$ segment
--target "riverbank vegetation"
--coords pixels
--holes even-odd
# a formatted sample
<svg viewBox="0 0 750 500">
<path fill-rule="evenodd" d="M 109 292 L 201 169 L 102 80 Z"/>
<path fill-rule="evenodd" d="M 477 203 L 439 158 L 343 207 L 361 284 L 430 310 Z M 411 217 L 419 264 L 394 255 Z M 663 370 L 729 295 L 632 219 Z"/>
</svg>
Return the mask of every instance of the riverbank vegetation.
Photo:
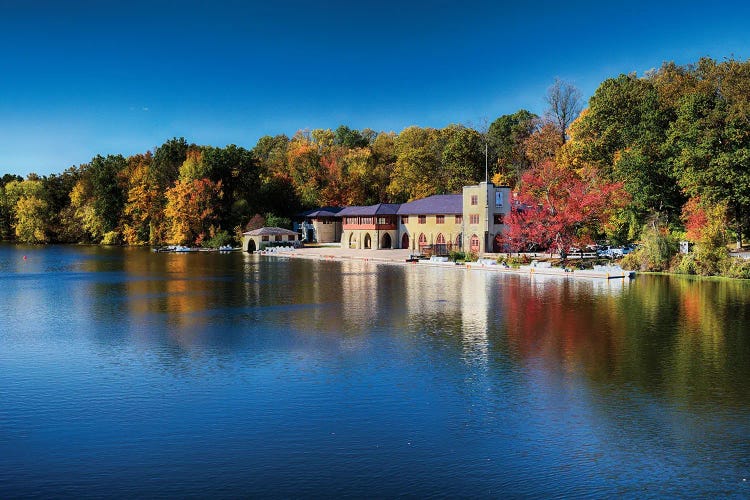
<svg viewBox="0 0 750 500">
<path fill-rule="evenodd" d="M 542 117 L 524 110 L 497 118 L 486 127 L 451 125 L 441 129 L 413 126 L 396 133 L 347 128 L 303 130 L 292 136 L 263 136 L 252 149 L 195 145 L 177 137 L 143 154 L 96 156 L 89 162 L 50 176 L 3 176 L 0 181 L 0 237 L 29 243 L 72 242 L 137 245 L 184 244 L 208 246 L 232 240 L 261 214 L 280 225 L 289 224 L 289 217 L 302 209 L 328 205 L 362 205 L 383 202 L 403 202 L 435 194 L 461 191 L 461 187 L 484 179 L 485 145 L 491 181 L 512 186 L 516 195 L 503 244 L 511 251 L 553 248 L 559 253 L 604 239 L 613 244 L 640 242 L 640 249 L 625 257 L 623 264 L 636 269 L 750 277 L 750 266 L 729 257 L 728 244 L 740 248 L 750 229 L 750 62 L 731 59 L 720 62 L 706 58 L 688 66 L 668 63 L 643 75 L 622 75 L 602 81 L 584 109 L 577 89 L 557 80 L 547 92 L 548 112 Z M 677 241 L 688 240 L 694 245 L 691 254 L 677 255 Z"/>
</svg>

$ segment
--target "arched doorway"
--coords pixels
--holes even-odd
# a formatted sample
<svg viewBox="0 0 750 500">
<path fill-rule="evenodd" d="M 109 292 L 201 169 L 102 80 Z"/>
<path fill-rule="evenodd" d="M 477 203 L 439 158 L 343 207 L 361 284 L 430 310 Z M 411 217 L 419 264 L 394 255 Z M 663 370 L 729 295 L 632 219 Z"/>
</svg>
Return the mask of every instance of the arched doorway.
<svg viewBox="0 0 750 500">
<path fill-rule="evenodd" d="M 364 247 L 362 248 L 369 249 L 370 249 L 372 245 L 371 238 L 369 233 L 367 233 L 364 238 Z"/>
<path fill-rule="evenodd" d="M 456 236 L 455 243 L 455 249 L 458 251 L 462 250 L 462 234 L 460 233 Z"/>
<path fill-rule="evenodd" d="M 252 253 L 256 251 L 256 244 L 255 242 L 251 237 L 248 242 L 246 251 L 250 253 Z"/>
<path fill-rule="evenodd" d="M 409 249 L 409 243 L 410 243 L 408 234 L 406 233 L 405 233 L 402 235 L 401 246 L 402 249 Z"/>
<path fill-rule="evenodd" d="M 471 236 L 470 241 L 470 251 L 474 253 L 478 253 L 480 249 L 480 242 L 478 236 L 474 234 L 474 235 Z"/>
<path fill-rule="evenodd" d="M 418 245 L 420 253 L 422 253 L 424 249 L 427 245 L 427 239 L 424 233 L 420 233 L 418 240 Z"/>
<path fill-rule="evenodd" d="M 351 248 L 355 248 L 355 244 L 356 242 L 354 238 L 354 233 L 350 233 L 348 246 L 349 246 L 350 250 Z"/>
<path fill-rule="evenodd" d="M 382 238 L 382 242 L 381 247 L 383 249 L 389 249 L 392 247 L 392 243 L 391 236 L 387 233 L 385 233 Z"/>
<path fill-rule="evenodd" d="M 437 255 L 447 255 L 448 253 L 445 238 L 442 233 L 439 233 L 435 241 L 435 249 L 434 253 Z"/>
</svg>

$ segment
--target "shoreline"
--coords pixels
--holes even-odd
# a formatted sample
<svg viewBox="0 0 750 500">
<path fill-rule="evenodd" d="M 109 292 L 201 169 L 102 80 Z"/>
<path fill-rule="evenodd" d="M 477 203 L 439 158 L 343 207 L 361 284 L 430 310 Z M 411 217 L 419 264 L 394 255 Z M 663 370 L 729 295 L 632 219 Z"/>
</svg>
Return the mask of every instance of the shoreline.
<svg viewBox="0 0 750 500">
<path fill-rule="evenodd" d="M 427 261 L 407 261 L 408 257 L 412 254 L 411 250 L 392 249 L 388 250 L 364 250 L 346 249 L 331 247 L 312 247 L 276 252 L 259 251 L 254 254 L 262 256 L 284 258 L 297 258 L 313 260 L 338 261 L 356 261 L 403 265 L 415 265 L 453 269 L 480 270 L 497 272 L 522 276 L 553 276 L 565 278 L 588 279 L 601 279 L 610 280 L 614 279 L 627 280 L 633 279 L 635 272 L 624 271 L 624 275 L 617 275 L 611 276 L 609 272 L 592 270 L 565 272 L 560 268 L 541 268 L 528 270 L 492 264 L 482 263 L 482 260 L 494 262 L 494 259 L 481 259 L 475 262 L 462 263 Z"/>
</svg>

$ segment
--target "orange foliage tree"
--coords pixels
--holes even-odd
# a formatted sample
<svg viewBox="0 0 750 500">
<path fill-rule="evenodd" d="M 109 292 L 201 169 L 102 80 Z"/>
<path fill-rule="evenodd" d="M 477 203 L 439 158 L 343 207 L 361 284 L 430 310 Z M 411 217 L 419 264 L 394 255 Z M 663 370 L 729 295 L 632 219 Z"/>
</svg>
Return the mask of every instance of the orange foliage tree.
<svg viewBox="0 0 750 500">
<path fill-rule="evenodd" d="M 217 221 L 215 209 L 223 195 L 221 182 L 214 182 L 207 179 L 197 179 L 190 181 L 179 181 L 166 192 L 167 204 L 164 211 L 168 226 L 168 241 L 172 244 L 199 244 L 207 237 Z"/>
</svg>

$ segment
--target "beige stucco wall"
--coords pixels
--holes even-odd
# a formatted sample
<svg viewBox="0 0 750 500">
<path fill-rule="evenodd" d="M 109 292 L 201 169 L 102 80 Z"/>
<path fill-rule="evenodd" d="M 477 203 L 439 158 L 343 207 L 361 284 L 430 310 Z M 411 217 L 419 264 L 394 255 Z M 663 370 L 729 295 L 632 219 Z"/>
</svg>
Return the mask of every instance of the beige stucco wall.
<svg viewBox="0 0 750 500">
<path fill-rule="evenodd" d="M 463 187 L 464 228 L 465 232 L 464 245 L 466 251 L 470 250 L 470 238 L 475 233 L 479 238 L 480 246 L 479 253 L 492 252 L 494 236 L 506 229 L 504 224 L 494 225 L 494 215 L 503 214 L 506 218 L 510 211 L 510 188 L 505 186 L 496 187 L 491 183 L 482 182 L 478 185 Z M 478 224 L 471 224 L 471 214 L 479 215 Z M 473 195 L 477 195 L 477 205 L 471 205 L 471 199 Z"/>
<path fill-rule="evenodd" d="M 382 249 L 384 235 L 387 234 L 391 237 L 391 246 L 386 248 L 398 248 L 399 238 L 398 230 L 352 229 L 346 229 L 342 231 L 341 243 L 341 247 L 346 248 L 365 249 L 365 245 L 366 235 L 370 234 L 370 249 Z"/>
<path fill-rule="evenodd" d="M 251 239 L 255 242 L 255 250 L 261 250 L 268 246 L 271 242 L 276 242 L 274 235 L 268 235 L 268 241 L 264 241 L 262 235 L 256 236 L 251 236 L 246 234 L 243 235 L 242 248 L 243 251 L 248 251 L 248 246 Z M 282 241 L 276 243 L 288 243 L 292 244 L 299 239 L 296 235 L 282 235 Z"/>
<path fill-rule="evenodd" d="M 312 222 L 315 232 L 317 243 L 332 243 L 341 241 L 342 222 L 339 220 L 327 224 L 319 219 L 314 219 Z"/>
<path fill-rule="evenodd" d="M 455 224 L 455 214 L 444 214 L 445 221 L 441 224 L 436 223 L 437 215 L 426 215 L 426 220 L 424 224 L 420 224 L 418 215 L 409 215 L 407 224 L 401 224 L 401 217 L 399 217 L 399 226 L 400 232 L 398 240 L 399 249 L 401 247 L 402 235 L 405 233 L 409 235 L 409 249 L 414 250 L 418 250 L 418 242 L 420 233 L 424 233 L 427 239 L 427 244 L 432 245 L 436 244 L 438 235 L 442 233 L 445 239 L 445 243 L 455 245 L 456 237 L 462 233 L 462 224 Z"/>
</svg>

